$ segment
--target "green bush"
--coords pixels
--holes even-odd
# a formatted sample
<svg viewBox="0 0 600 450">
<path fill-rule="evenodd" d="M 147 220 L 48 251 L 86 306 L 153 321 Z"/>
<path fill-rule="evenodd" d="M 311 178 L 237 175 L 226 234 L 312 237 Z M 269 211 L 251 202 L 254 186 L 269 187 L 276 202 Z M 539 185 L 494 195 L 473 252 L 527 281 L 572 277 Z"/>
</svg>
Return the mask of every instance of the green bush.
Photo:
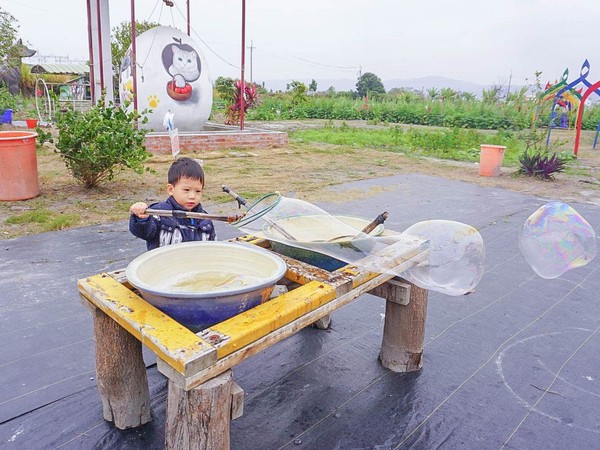
<svg viewBox="0 0 600 450">
<path fill-rule="evenodd" d="M 319 94 L 304 97 L 302 102 L 294 102 L 293 93 L 266 94 L 262 98 L 262 104 L 248 114 L 248 120 L 326 119 L 339 120 L 372 120 L 378 122 L 438 126 L 454 128 L 466 128 L 496 130 L 500 129 L 525 130 L 533 126 L 546 126 L 549 121 L 551 102 L 541 103 L 534 99 L 523 98 L 519 101 L 487 102 L 475 98 L 434 100 L 416 94 L 406 95 L 391 94 L 371 96 L 367 104 L 361 99 L 352 98 L 350 93 Z M 595 130 L 600 122 L 600 102 L 585 107 L 583 114 L 582 130 Z M 570 112 L 570 122 L 573 127 L 576 118 L 577 110 Z"/>
<path fill-rule="evenodd" d="M 94 187 L 104 180 L 111 180 L 118 171 L 129 168 L 137 173 L 142 173 L 144 169 L 143 163 L 150 156 L 144 145 L 145 130 L 137 129 L 137 122 L 146 123 L 148 118 L 136 111 L 128 112 L 124 109 L 117 107 L 110 101 L 107 107 L 103 98 L 87 112 L 77 111 L 71 108 L 66 112 L 58 116 L 56 124 L 59 131 L 57 149 L 75 179 L 83 183 L 85 187 L 90 188 Z"/>
<path fill-rule="evenodd" d="M 14 111 L 17 107 L 18 102 L 16 97 L 12 95 L 3 84 L 0 88 L 0 113 L 4 113 L 3 112 L 8 109 L 12 109 Z"/>
</svg>

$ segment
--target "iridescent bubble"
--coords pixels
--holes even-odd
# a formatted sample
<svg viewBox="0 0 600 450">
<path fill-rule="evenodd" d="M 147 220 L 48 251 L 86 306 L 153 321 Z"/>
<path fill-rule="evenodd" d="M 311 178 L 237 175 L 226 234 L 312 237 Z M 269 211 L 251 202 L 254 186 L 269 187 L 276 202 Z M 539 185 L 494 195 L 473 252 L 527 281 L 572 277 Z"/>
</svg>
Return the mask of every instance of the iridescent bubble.
<svg viewBox="0 0 600 450">
<path fill-rule="evenodd" d="M 430 252 L 427 260 L 403 273 L 404 278 L 422 288 L 438 291 L 453 296 L 462 295 L 472 291 L 479 282 L 484 271 L 485 247 L 480 233 L 473 227 L 459 222 L 444 220 L 430 220 L 417 223 L 408 228 L 404 233 L 429 240 L 429 248 Z"/>
<path fill-rule="evenodd" d="M 597 249 L 595 232 L 589 223 L 572 207 L 562 202 L 552 202 L 544 205 L 527 218 L 520 233 L 519 246 L 525 258 L 536 274 L 543 278 L 550 279 L 556 278 L 569 270 L 586 265 L 596 256 Z"/>
</svg>

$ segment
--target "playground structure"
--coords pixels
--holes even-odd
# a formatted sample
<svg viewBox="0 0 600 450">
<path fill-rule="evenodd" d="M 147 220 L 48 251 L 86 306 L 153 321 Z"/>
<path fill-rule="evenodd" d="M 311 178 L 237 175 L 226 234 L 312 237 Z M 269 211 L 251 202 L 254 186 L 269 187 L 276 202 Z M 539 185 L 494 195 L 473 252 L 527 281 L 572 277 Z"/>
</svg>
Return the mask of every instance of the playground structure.
<svg viewBox="0 0 600 450">
<path fill-rule="evenodd" d="M 600 81 L 593 84 L 587 80 L 590 70 L 590 63 L 586 58 L 581 67 L 579 77 L 567 84 L 567 81 L 569 73 L 568 68 L 564 71 L 560 81 L 552 85 L 547 83 L 545 87 L 545 91 L 541 94 L 539 102 L 540 105 L 548 101 L 552 100 L 552 104 L 548 126 L 548 131 L 546 141 L 546 147 L 549 145 L 552 128 L 562 128 L 569 129 L 574 126 L 576 133 L 574 148 L 574 154 L 578 155 L 583 113 L 586 101 L 594 92 L 600 99 Z M 600 131 L 600 121 L 596 128 L 596 134 L 594 139 L 593 148 L 595 149 Z M 559 117 L 556 107 L 562 108 L 562 112 Z M 587 89 L 583 92 L 584 86 L 576 88 L 582 83 Z M 573 123 L 573 115 L 576 111 L 576 119 Z"/>
</svg>

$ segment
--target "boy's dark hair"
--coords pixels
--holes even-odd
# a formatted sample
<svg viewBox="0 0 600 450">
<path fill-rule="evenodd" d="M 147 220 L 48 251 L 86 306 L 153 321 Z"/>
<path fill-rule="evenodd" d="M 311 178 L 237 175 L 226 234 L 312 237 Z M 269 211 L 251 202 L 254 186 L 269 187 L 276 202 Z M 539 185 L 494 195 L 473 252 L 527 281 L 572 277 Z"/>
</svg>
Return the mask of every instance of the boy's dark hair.
<svg viewBox="0 0 600 450">
<path fill-rule="evenodd" d="M 183 177 L 195 180 L 199 180 L 204 186 L 204 173 L 202 167 L 193 159 L 186 157 L 182 157 L 173 162 L 168 172 L 168 184 L 174 185 Z"/>
</svg>

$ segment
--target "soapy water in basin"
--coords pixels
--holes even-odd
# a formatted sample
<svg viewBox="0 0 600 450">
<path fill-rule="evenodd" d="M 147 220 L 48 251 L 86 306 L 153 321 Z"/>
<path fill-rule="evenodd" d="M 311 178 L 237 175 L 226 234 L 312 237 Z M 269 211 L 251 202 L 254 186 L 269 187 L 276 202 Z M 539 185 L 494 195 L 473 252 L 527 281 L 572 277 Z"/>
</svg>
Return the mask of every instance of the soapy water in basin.
<svg viewBox="0 0 600 450">
<path fill-rule="evenodd" d="M 485 252 L 483 240 L 476 229 L 463 223 L 450 221 L 429 221 L 409 228 L 403 233 L 385 233 L 381 236 L 367 234 L 308 202 L 270 193 L 252 205 L 244 218 L 232 224 L 248 234 L 287 245 L 316 252 L 373 272 L 391 274 L 407 278 L 417 286 L 451 295 L 462 295 L 473 290 L 482 277 Z M 334 239 L 341 236 L 345 239 Z"/>
<path fill-rule="evenodd" d="M 251 275 L 235 273 L 203 271 L 195 271 L 182 274 L 167 280 L 156 288 L 167 292 L 186 292 L 205 293 L 220 292 L 238 289 L 259 284 L 261 279 Z"/>
<path fill-rule="evenodd" d="M 519 246 L 527 262 L 537 275 L 543 278 L 550 279 L 556 278 L 570 270 L 587 265 L 596 256 L 597 250 L 596 237 L 593 227 L 573 207 L 561 202 L 551 202 L 542 206 L 526 219 L 519 236 Z"/>
</svg>

